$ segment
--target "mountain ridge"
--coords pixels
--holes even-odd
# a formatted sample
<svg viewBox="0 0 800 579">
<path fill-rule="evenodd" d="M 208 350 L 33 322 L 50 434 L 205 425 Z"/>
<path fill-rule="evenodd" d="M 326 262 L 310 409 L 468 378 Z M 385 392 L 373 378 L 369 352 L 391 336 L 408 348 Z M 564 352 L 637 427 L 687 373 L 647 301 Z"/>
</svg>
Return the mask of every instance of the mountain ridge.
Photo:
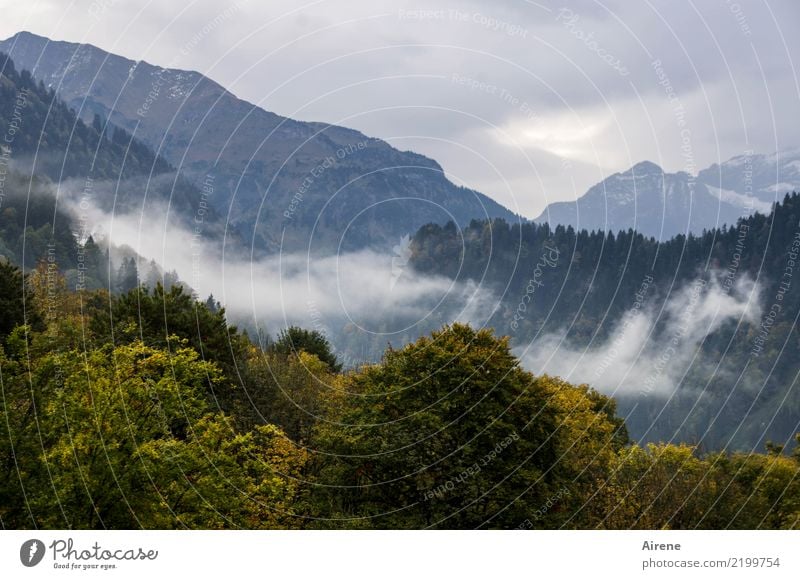
<svg viewBox="0 0 800 579">
<path fill-rule="evenodd" d="M 800 149 L 789 149 L 770 154 L 737 155 L 720 164 L 714 164 L 694 175 L 684 171 L 668 172 L 652 161 L 642 160 L 626 170 L 612 174 L 590 188 L 576 200 L 550 203 L 533 221 L 537 223 L 547 222 L 553 225 L 568 225 L 578 229 L 616 231 L 634 230 L 663 241 L 676 235 L 691 233 L 698 234 L 707 229 L 735 224 L 739 218 L 745 217 L 755 212 L 768 213 L 775 202 L 780 201 L 785 193 L 800 190 Z M 652 203 L 651 199 L 658 199 L 659 203 Z"/>
<path fill-rule="evenodd" d="M 483 194 L 451 183 L 437 162 L 415 152 L 397 150 L 384 140 L 372 138 L 358 131 L 321 122 L 304 122 L 281 116 L 239 98 L 213 80 L 197 72 L 169 69 L 115 55 L 93 46 L 56 41 L 25 32 L 0 42 L 0 50 L 6 51 L 37 78 L 56 88 L 60 96 L 84 117 L 99 115 L 135 134 L 198 185 L 211 173 L 215 176 L 215 194 L 209 200 L 218 212 L 229 216 L 230 224 L 256 247 L 272 253 L 280 250 L 355 249 L 367 246 L 391 247 L 403 236 L 430 222 L 443 223 L 451 219 L 463 225 L 476 218 L 503 218 L 509 221 L 522 221 L 520 217 Z"/>
<path fill-rule="evenodd" d="M 198 71 L 167 68 L 113 54 L 93 45 L 55 41 L 24 31 L 0 42 L 0 48 L 22 59 L 21 67 L 31 67 L 34 77 L 59 90 L 59 95 L 87 121 L 96 113 L 137 136 L 199 187 L 210 175 L 216 186 L 208 201 L 219 214 L 229 216 L 229 225 L 244 239 L 249 239 L 255 252 L 348 250 L 378 246 L 386 250 L 427 223 L 443 223 L 452 220 L 463 227 L 473 219 L 502 218 L 510 222 L 527 221 L 479 192 L 450 182 L 439 162 L 412 151 L 402 151 L 357 130 L 320 121 L 305 122 L 285 117 L 245 101 Z M 670 172 L 646 159 L 593 185 L 577 200 L 550 203 L 533 222 L 614 231 L 634 229 L 659 240 L 733 223 L 754 211 L 765 213 L 783 193 L 800 189 L 800 149 L 764 155 L 748 151 L 691 175 L 684 171 Z"/>
</svg>

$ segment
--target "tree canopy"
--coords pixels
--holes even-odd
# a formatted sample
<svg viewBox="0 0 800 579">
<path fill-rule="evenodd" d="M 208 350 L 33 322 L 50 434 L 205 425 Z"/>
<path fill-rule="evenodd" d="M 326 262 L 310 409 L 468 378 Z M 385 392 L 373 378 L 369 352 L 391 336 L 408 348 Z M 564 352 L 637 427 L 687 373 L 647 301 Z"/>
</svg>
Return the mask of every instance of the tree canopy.
<svg viewBox="0 0 800 579">
<path fill-rule="evenodd" d="M 663 443 L 639 445 L 630 440 L 614 400 L 582 385 L 524 371 L 510 349 L 509 338 L 460 323 L 446 326 L 399 349 L 388 348 L 381 362 L 340 372 L 305 348 L 262 350 L 229 323 L 218 304 L 198 302 L 180 286 L 135 289 L 118 297 L 101 290 L 71 291 L 58 271 L 43 263 L 27 276 L 3 263 L 0 280 L 19 293 L 4 295 L 8 307 L 0 355 L 0 524 L 5 528 L 611 528 L 796 528 L 800 522 L 800 453 L 770 444 L 766 453 L 703 453 L 694 446 Z M 26 290 L 25 315 L 19 313 L 21 290 Z"/>
</svg>

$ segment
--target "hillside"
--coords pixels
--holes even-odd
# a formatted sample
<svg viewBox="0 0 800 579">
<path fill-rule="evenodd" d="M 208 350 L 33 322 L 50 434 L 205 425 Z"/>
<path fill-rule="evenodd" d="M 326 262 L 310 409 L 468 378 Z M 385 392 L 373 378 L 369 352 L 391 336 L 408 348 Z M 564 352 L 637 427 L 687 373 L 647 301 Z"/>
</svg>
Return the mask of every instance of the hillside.
<svg viewBox="0 0 800 579">
<path fill-rule="evenodd" d="M 405 235 L 430 222 L 444 223 L 452 219 L 464 225 L 474 218 L 518 219 L 508 210 L 478 192 L 453 185 L 435 161 L 414 153 L 395 149 L 387 143 L 346 128 L 319 123 L 299 122 L 267 111 L 238 98 L 213 81 L 197 72 L 169 69 L 120 57 L 92 46 L 51 40 L 22 31 L 0 44 L 22 67 L 30 69 L 35 79 L 43 81 L 85 120 L 99 114 L 135 134 L 198 185 L 213 174 L 215 187 L 210 202 L 247 239 L 253 239 L 257 248 L 275 251 L 283 244 L 284 249 L 335 251 L 341 241 L 343 249 L 371 246 L 390 247 Z"/>
<path fill-rule="evenodd" d="M 53 89 L 34 79 L 28 70 L 22 69 L 8 55 L 0 53 L 0 134 L 4 135 L 5 150 L 1 161 L 4 168 L 47 178 L 57 185 L 57 194 L 77 203 L 83 196 L 95 207 L 109 213 L 138 213 L 154 211 L 161 215 L 168 206 L 176 215 L 193 216 L 202 195 L 201 190 L 176 173 L 169 163 L 125 129 L 107 124 L 105 118 L 95 113 L 86 123 L 58 95 Z M 206 219 L 208 232 L 217 232 L 219 226 L 216 214 L 209 209 Z"/>
<path fill-rule="evenodd" d="M 0 158 L 0 257 L 28 269 L 34 268 L 40 260 L 52 259 L 67 276 L 72 287 L 78 284 L 91 288 L 103 287 L 125 291 L 138 282 L 135 270 L 120 286 L 118 268 L 138 255 L 129 248 L 115 246 L 113 239 L 91 239 L 103 226 L 112 227 L 116 218 L 128 215 L 150 217 L 157 213 L 168 224 L 177 214 L 194 212 L 201 196 L 200 190 L 177 174 L 170 164 L 123 129 L 105 124 L 98 115 L 90 124 L 84 123 L 53 91 L 34 79 L 26 70 L 19 71 L 9 57 L 0 53 L 0 131 L 4 144 Z M 213 211 L 206 211 L 205 224 L 209 238 L 219 237 L 219 222 Z M 106 223 L 91 222 L 90 215 L 104 214 Z M 142 282 L 151 271 L 142 271 Z"/>
<path fill-rule="evenodd" d="M 440 273 L 459 280 L 474 280 L 497 295 L 501 305 L 487 324 L 511 336 L 524 362 L 534 373 L 545 372 L 588 383 L 615 397 L 633 437 L 640 440 L 678 440 L 695 442 L 710 448 L 759 448 L 766 440 L 789 441 L 797 428 L 800 406 L 793 390 L 797 374 L 796 359 L 799 343 L 795 324 L 800 307 L 800 285 L 791 277 L 800 244 L 800 196 L 792 194 L 776 205 L 770 215 L 755 214 L 729 227 L 660 242 L 629 230 L 615 234 L 536 224 L 512 225 L 501 222 L 475 222 L 461 232 L 452 227 L 427 226 L 414 237 L 412 264 L 422 274 Z"/>
</svg>

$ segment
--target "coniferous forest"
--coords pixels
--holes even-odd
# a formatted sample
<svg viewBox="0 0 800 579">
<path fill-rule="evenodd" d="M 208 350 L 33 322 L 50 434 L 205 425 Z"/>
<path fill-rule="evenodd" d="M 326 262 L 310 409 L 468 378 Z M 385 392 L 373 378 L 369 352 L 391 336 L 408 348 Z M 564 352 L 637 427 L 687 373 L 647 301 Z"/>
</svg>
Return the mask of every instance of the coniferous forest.
<svg viewBox="0 0 800 579">
<path fill-rule="evenodd" d="M 550 328 L 558 328 L 557 336 L 587 354 L 602 353 L 589 377 L 602 381 L 612 364 L 628 361 L 615 351 L 622 349 L 627 336 L 621 331 L 632 326 L 631 314 L 650 323 L 648 331 L 663 338 L 663 343 L 697 340 L 691 351 L 698 353 L 671 394 L 668 413 L 663 411 L 666 397 L 619 390 L 617 397 L 630 431 L 655 442 L 674 436 L 710 448 L 761 449 L 766 442 L 790 445 L 799 427 L 800 408 L 796 394 L 798 337 L 796 325 L 800 304 L 799 283 L 795 276 L 800 250 L 800 196 L 793 192 L 774 204 L 770 214 L 753 213 L 732 225 L 657 242 L 631 230 L 618 232 L 576 231 L 572 227 L 475 221 L 461 231 L 451 225 L 423 227 L 414 238 L 413 266 L 426 273 L 440 272 L 453 279 L 481 280 L 504 299 L 487 324 L 514 337 L 516 344 L 540 343 Z M 679 356 L 659 353 L 643 357 L 655 371 L 666 372 L 670 364 L 679 364 Z M 697 332 L 685 328 L 699 318 Z M 525 295 L 524 312 L 518 306 Z M 727 315 L 728 308 L 740 315 Z"/>
</svg>

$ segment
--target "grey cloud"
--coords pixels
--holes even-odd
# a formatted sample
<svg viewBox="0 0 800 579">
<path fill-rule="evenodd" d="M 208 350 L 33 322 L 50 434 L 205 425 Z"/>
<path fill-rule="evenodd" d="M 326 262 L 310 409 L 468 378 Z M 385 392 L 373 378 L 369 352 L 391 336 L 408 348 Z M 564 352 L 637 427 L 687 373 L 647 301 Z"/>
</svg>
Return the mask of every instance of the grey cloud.
<svg viewBox="0 0 800 579">
<path fill-rule="evenodd" d="M 200 70 L 243 98 L 286 116 L 345 124 L 379 138 L 412 142 L 418 151 L 439 159 L 447 172 L 510 205 L 507 183 L 512 183 L 519 208 L 531 218 L 540 212 L 546 200 L 573 199 L 602 177 L 649 158 L 670 171 L 684 169 L 675 114 L 651 62 L 658 58 L 688 118 L 696 164 L 700 168 L 750 149 L 765 152 L 798 144 L 798 85 L 791 55 L 798 53 L 800 42 L 793 29 L 800 15 L 800 6 L 790 0 L 701 3 L 691 2 L 505 1 L 471 0 L 467 2 L 321 2 L 306 8 L 290 1 L 226 3 L 197 2 L 182 11 L 164 4 L 80 0 L 68 8 L 50 0 L 31 7 L 20 2 L 7 8 L 0 29 L 7 37 L 22 28 L 57 38 L 90 42 L 132 58 Z M 485 82 L 533 109 L 542 125 L 537 128 L 521 107 L 485 90 L 470 89 L 451 80 L 454 73 Z M 430 10 L 429 16 L 403 17 L 401 11 Z M 98 2 L 107 7 L 94 18 L 87 16 Z M 499 138 L 496 126 L 515 138 Z M 492 161 L 475 163 L 476 153 Z M 433 107 L 454 108 L 451 114 Z"/>
</svg>

